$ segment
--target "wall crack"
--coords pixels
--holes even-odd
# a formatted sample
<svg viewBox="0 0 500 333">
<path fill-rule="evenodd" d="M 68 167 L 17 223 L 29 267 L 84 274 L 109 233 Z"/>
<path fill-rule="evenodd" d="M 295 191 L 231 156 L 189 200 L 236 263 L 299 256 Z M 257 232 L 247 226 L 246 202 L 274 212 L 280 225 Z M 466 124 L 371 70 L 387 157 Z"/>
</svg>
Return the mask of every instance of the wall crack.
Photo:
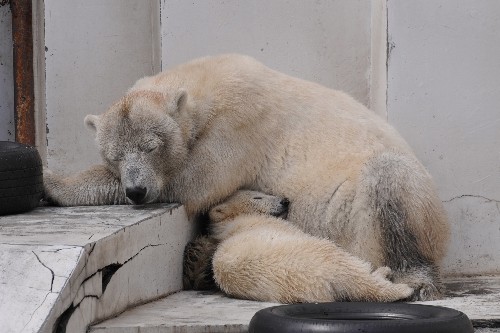
<svg viewBox="0 0 500 333">
<path fill-rule="evenodd" d="M 137 256 L 144 250 L 147 248 L 151 247 L 155 247 L 165 245 L 164 243 L 162 244 L 149 244 L 140 249 L 137 253 L 125 261 L 124 261 L 123 265 L 124 265 L 133 259 Z"/>
<path fill-rule="evenodd" d="M 457 196 L 451 198 L 451 199 L 442 201 L 445 203 L 448 203 L 458 199 L 467 198 L 471 198 L 482 199 L 488 202 L 500 203 L 500 200 L 498 200 L 494 199 L 479 195 L 476 195 L 465 194 Z"/>
</svg>

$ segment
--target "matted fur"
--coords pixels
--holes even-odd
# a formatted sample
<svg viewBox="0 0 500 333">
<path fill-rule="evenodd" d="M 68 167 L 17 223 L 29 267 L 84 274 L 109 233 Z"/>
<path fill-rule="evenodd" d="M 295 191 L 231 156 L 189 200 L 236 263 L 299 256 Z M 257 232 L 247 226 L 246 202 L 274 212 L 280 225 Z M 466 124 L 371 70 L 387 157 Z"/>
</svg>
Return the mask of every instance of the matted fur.
<svg viewBox="0 0 500 333">
<path fill-rule="evenodd" d="M 239 191 L 222 204 L 210 209 L 210 215 L 213 237 L 220 242 L 213 256 L 213 269 L 215 281 L 224 292 L 235 297 L 262 301 L 286 303 L 341 301 L 370 301 L 389 302 L 408 298 L 414 290 L 405 284 L 394 284 L 386 278 L 392 273 L 389 267 L 381 267 L 374 271 L 370 264 L 346 252 L 328 240 L 309 235 L 283 220 L 270 216 L 284 209 L 279 198 L 252 191 Z"/>
<path fill-rule="evenodd" d="M 59 205 L 98 205 L 130 202 L 141 203 L 171 201 L 184 203 L 190 217 L 207 210 L 240 188 L 249 188 L 289 198 L 291 203 L 288 219 L 308 234 L 330 239 L 348 252 L 370 262 L 376 267 L 390 266 L 398 280 L 409 284 L 416 290 L 415 299 L 432 299 L 439 296 L 439 264 L 445 253 L 449 231 L 448 223 L 430 177 L 406 143 L 389 124 L 346 94 L 271 70 L 250 57 L 238 55 L 224 55 L 198 59 L 154 76 L 140 79 L 127 94 L 102 115 L 86 116 L 85 123 L 96 132 L 96 140 L 105 163 L 68 177 L 45 174 L 45 198 Z"/>
<path fill-rule="evenodd" d="M 217 287 L 213 277 L 213 270 L 212 261 L 218 242 L 215 238 L 207 236 L 198 236 L 195 240 L 188 243 L 185 249 L 183 259 L 183 288 L 186 290 L 194 289 L 195 290 L 215 290 Z"/>
</svg>

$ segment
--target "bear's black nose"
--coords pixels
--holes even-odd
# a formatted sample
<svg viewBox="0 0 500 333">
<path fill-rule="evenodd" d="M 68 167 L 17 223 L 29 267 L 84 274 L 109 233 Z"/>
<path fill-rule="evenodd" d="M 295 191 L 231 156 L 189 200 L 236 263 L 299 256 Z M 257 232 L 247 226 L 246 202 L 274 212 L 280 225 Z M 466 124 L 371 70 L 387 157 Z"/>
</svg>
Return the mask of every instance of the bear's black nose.
<svg viewBox="0 0 500 333">
<path fill-rule="evenodd" d="M 280 202 L 280 203 L 283 207 L 288 208 L 288 207 L 290 203 L 289 199 L 285 198 L 283 198 Z"/>
<path fill-rule="evenodd" d="M 131 200 L 134 204 L 142 204 L 147 192 L 147 188 L 139 186 L 137 186 L 135 187 L 126 188 L 126 194 L 127 198 Z"/>
</svg>

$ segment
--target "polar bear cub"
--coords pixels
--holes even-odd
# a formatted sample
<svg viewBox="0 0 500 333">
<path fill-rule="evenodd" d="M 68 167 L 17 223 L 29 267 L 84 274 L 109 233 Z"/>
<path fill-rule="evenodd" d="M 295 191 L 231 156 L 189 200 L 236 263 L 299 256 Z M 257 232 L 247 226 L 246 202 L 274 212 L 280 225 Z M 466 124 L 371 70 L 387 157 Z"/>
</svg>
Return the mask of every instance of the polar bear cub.
<svg viewBox="0 0 500 333">
<path fill-rule="evenodd" d="M 226 201 L 210 209 L 209 214 L 213 237 L 220 242 L 215 251 L 212 262 L 215 282 L 224 292 L 233 297 L 263 301 L 285 303 L 337 301 L 372 301 L 389 302 L 404 299 L 412 295 L 413 289 L 405 284 L 396 284 L 387 279 L 391 272 L 389 267 L 381 267 L 374 271 L 371 264 L 356 257 L 343 250 L 330 241 L 306 234 L 293 225 L 275 216 L 285 213 L 288 207 L 288 200 L 254 191 L 238 191 Z"/>
</svg>

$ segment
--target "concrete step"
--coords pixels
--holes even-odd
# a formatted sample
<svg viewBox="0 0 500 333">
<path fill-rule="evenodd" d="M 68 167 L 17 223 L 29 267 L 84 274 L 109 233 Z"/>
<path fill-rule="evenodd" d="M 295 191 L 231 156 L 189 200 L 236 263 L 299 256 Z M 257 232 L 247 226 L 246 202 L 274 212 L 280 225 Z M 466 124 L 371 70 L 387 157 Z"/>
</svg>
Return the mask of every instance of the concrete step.
<svg viewBox="0 0 500 333">
<path fill-rule="evenodd" d="M 222 332 L 233 333 L 247 332 L 249 321 L 258 310 L 277 304 L 256 302 L 229 298 L 217 292 L 182 291 L 159 300 L 133 308 L 116 317 L 92 326 L 88 332 L 95 333 L 195 333 Z M 447 289 L 446 298 L 442 300 L 418 303 L 454 308 L 467 314 L 476 328 L 476 332 L 485 333 L 500 333 L 500 276 L 483 276 L 475 277 L 448 278 L 445 282 Z"/>
<path fill-rule="evenodd" d="M 145 207 L 121 206 L 77 207 L 62 208 L 42 207 L 28 213 L 0 217 L 0 329 L 2 333 L 18 332 L 83 333 L 87 331 L 88 325 L 116 315 L 135 305 L 144 303 L 178 291 L 182 288 L 182 255 L 185 245 L 194 235 L 194 224 L 188 221 L 183 207 L 176 204 L 158 204 Z"/>
<path fill-rule="evenodd" d="M 180 333 L 225 332 L 230 333 L 245 332 L 252 316 L 259 310 L 266 307 L 273 306 L 278 304 L 234 299 L 229 298 L 218 292 L 182 291 L 156 301 L 130 309 L 117 317 L 105 321 L 90 328 L 89 332 L 94 333 Z"/>
</svg>

